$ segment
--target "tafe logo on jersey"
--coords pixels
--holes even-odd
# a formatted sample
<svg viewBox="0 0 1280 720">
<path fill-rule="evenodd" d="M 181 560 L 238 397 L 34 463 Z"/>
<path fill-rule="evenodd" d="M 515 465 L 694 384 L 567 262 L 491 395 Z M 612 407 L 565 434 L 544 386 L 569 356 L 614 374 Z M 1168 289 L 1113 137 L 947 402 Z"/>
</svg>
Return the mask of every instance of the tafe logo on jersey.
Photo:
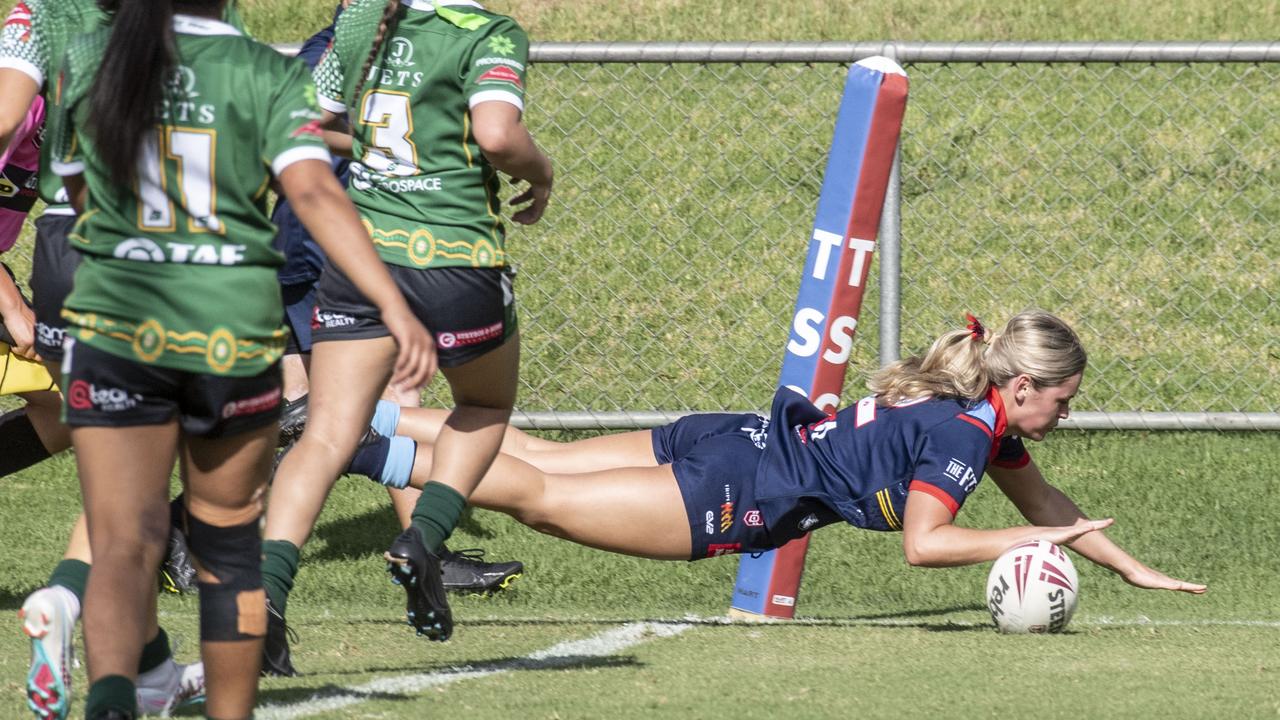
<svg viewBox="0 0 1280 720">
<path fill-rule="evenodd" d="M 222 265 L 226 266 L 239 265 L 244 261 L 245 245 L 216 244 L 164 243 L 168 249 L 167 253 L 159 244 L 147 238 L 129 238 L 117 244 L 113 252 L 114 257 L 138 262 L 167 262 L 185 264 Z"/>
<path fill-rule="evenodd" d="M 397 37 L 392 39 L 387 63 L 392 66 L 402 68 L 411 67 L 415 64 L 413 58 L 415 50 L 414 45 L 407 38 Z"/>
</svg>

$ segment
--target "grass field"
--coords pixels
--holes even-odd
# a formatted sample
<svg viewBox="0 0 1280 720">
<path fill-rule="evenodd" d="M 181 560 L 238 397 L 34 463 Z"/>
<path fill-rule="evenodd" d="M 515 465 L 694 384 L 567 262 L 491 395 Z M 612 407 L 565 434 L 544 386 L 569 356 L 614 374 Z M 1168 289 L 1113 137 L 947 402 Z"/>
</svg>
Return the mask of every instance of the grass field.
<svg viewBox="0 0 1280 720">
<path fill-rule="evenodd" d="M 293 652 L 304 677 L 263 681 L 261 718 L 474 717 L 478 718 L 707 717 L 893 717 L 910 708 L 918 716 L 993 717 L 1034 713 L 1042 717 L 1148 717 L 1154 706 L 1166 717 L 1274 717 L 1279 712 L 1280 570 L 1274 509 L 1280 501 L 1280 437 L 1255 435 L 1084 433 L 1062 432 L 1033 450 L 1047 474 L 1092 513 L 1118 518 L 1109 535 L 1154 566 L 1211 586 L 1202 597 L 1137 590 L 1077 558 L 1082 590 L 1078 615 L 1066 636 L 1012 637 L 995 634 L 982 603 L 986 568 L 914 570 L 902 562 L 897 535 L 828 528 L 815 535 L 797 622 L 758 626 L 723 622 L 736 562 L 731 559 L 669 564 L 615 556 L 541 536 L 500 516 L 477 510 L 454 539 L 454 547 L 483 546 L 495 557 L 523 559 L 528 572 L 509 592 L 489 598 L 461 597 L 455 601 L 456 636 L 443 646 L 418 640 L 402 621 L 401 592 L 387 582 L 378 555 L 396 530 L 381 489 L 359 478 L 340 482 L 305 557 L 289 614 L 301 637 Z M 60 458 L 0 483 L 1 543 L 17 549 L 0 581 L 0 610 L 14 612 L 27 592 L 41 584 L 55 561 L 73 514 L 74 476 L 70 458 Z M 21 690 L 27 651 L 15 624 L 0 659 L 0 717 L 22 717 Z M 196 638 L 194 597 L 162 597 L 162 621 L 179 643 L 179 657 L 193 658 Z M 992 526 L 1016 521 L 1000 493 L 984 483 L 959 516 L 963 525 Z"/>
<path fill-rule="evenodd" d="M 387 582 L 378 557 L 397 529 L 383 492 L 363 479 L 341 481 L 305 554 L 289 617 L 300 635 L 294 658 L 304 677 L 263 680 L 259 718 L 936 717 L 1280 717 L 1280 528 L 1280 436 L 1259 434 L 1061 433 L 1032 450 L 1047 475 L 1092 514 L 1117 517 L 1110 536 L 1154 567 L 1211 586 L 1205 597 L 1138 591 L 1076 558 L 1083 588 L 1077 617 L 1064 637 L 1004 637 L 991 631 L 982 598 L 985 567 L 929 571 L 905 566 L 896 536 L 829 527 L 815 536 L 796 622 L 754 626 L 723 622 L 737 562 L 660 563 L 610 555 L 547 538 L 490 512 L 473 513 L 451 543 L 525 561 L 528 573 L 507 594 L 455 601 L 456 637 L 444 645 L 423 643 L 402 623 L 402 593 Z M 1078 68 L 915 66 L 904 147 L 905 335 L 910 349 L 970 308 L 999 317 L 1030 303 L 1050 306 L 1081 322 L 1094 360 L 1080 405 L 1125 411 L 1155 401 L 1193 409 L 1274 409 L 1280 359 L 1275 230 L 1280 174 L 1272 66 Z M 531 123 L 560 165 L 556 203 L 543 226 L 516 234 L 526 338 L 524 408 L 743 407 L 762 404 L 774 379 L 799 260 L 770 240 L 802 234 L 810 224 L 833 106 L 839 67 L 678 67 L 560 66 L 534 69 Z M 516 14 L 539 40 L 1063 40 L 1260 39 L 1277 26 L 1280 3 L 1009 2 L 998 0 L 911 2 L 504 0 L 489 6 Z M 0 609 L 12 613 L 52 570 L 76 510 L 74 459 L 64 456 L 0 481 Z M 241 0 L 251 29 L 268 42 L 296 42 L 328 20 L 331 0 Z M 30 717 L 20 699 L 28 649 L 14 622 L 0 649 L 0 718 Z M 196 657 L 195 598 L 165 596 L 159 607 L 184 661 Z M 988 527 L 1017 522 L 1008 504 L 985 482 L 959 516 L 965 526 Z M 854 396 L 875 357 L 875 332 L 863 329 L 849 383 Z M 975 266 L 998 268 L 972 307 Z M 1019 262 L 1043 268 L 1017 286 Z M 863 323 L 870 329 L 877 313 L 873 285 Z"/>
</svg>

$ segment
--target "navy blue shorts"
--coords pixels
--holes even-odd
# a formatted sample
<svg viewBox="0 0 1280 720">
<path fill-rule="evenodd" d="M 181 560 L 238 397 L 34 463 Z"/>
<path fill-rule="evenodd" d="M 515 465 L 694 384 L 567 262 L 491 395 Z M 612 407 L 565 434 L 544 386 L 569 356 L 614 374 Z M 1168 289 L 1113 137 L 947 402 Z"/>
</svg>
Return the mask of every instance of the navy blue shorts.
<svg viewBox="0 0 1280 720">
<path fill-rule="evenodd" d="M 315 309 L 317 292 L 315 282 L 281 285 L 281 293 L 284 310 L 284 322 L 290 329 L 290 336 L 284 354 L 306 354 L 311 352 L 312 345 L 311 326 Z"/>
<path fill-rule="evenodd" d="M 653 429 L 652 437 L 655 456 L 660 464 L 671 464 L 684 501 L 692 537 L 691 560 L 729 554 L 767 550 L 777 546 L 771 539 L 755 500 L 755 472 L 763 447 L 763 435 L 767 422 L 762 416 L 751 414 L 701 414 L 688 416 L 668 425 Z"/>
</svg>

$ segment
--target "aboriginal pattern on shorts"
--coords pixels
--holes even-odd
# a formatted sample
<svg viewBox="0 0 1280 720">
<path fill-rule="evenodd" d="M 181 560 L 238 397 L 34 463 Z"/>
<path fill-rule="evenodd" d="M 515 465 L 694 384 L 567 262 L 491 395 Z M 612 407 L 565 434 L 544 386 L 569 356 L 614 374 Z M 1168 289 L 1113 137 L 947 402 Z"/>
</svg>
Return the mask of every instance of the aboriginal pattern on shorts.
<svg viewBox="0 0 1280 720">
<path fill-rule="evenodd" d="M 183 432 L 188 435 L 209 438 L 229 436 L 260 428 L 277 421 L 281 412 L 282 376 L 279 362 L 258 375 L 246 377 L 228 377 L 165 368 L 118 356 L 68 337 L 63 360 L 64 420 L 70 427 L 127 427 L 168 423 L 176 416 Z"/>
</svg>

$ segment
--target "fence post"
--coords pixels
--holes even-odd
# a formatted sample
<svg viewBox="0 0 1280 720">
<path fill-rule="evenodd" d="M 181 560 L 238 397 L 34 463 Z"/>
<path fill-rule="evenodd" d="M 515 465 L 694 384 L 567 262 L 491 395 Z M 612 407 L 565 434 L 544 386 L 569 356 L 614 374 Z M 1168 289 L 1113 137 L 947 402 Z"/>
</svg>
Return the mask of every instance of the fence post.
<svg viewBox="0 0 1280 720">
<path fill-rule="evenodd" d="M 900 170 L 901 152 L 900 147 L 895 153 L 891 169 L 880 226 L 879 289 L 879 363 L 883 366 L 900 359 L 901 299 L 900 287 L 901 275 L 901 181 Z"/>
</svg>

